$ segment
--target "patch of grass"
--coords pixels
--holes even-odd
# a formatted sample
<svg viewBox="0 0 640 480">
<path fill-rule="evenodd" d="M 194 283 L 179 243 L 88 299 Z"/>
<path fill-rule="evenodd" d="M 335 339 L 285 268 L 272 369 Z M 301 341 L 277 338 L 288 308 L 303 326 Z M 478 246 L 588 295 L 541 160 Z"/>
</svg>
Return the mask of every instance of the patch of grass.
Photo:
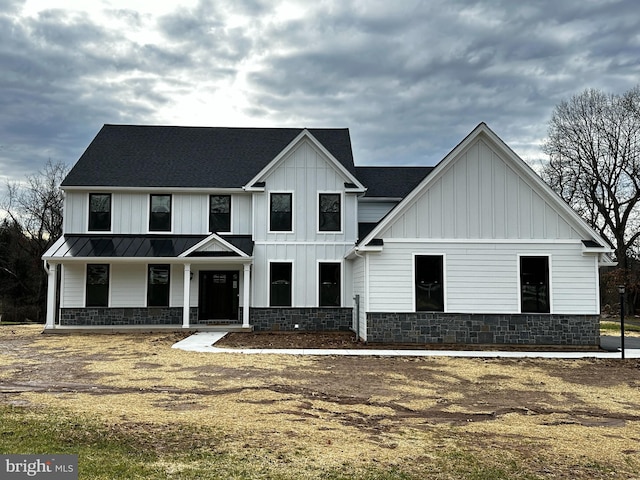
<svg viewBox="0 0 640 480">
<path fill-rule="evenodd" d="M 608 332 L 620 332 L 620 323 L 611 321 L 600 321 L 600 330 Z M 625 332 L 640 332 L 640 326 L 636 325 L 630 324 L 625 323 Z"/>
</svg>

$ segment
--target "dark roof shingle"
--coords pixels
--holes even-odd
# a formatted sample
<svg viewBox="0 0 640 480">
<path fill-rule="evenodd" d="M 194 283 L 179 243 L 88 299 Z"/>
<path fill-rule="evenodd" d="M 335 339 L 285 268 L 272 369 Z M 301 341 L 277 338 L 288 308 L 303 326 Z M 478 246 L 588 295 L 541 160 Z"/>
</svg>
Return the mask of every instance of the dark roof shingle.
<svg viewBox="0 0 640 480">
<path fill-rule="evenodd" d="M 140 187 L 236 188 L 244 185 L 274 159 L 304 129 L 298 128 L 239 128 L 109 125 L 104 125 L 62 183 L 63 187 L 73 186 Z M 351 174 L 355 172 L 348 129 L 307 129 Z"/>
<path fill-rule="evenodd" d="M 435 167 L 413 166 L 394 167 L 378 166 L 368 166 L 366 167 L 356 167 L 356 176 L 362 183 L 367 188 L 366 197 L 378 197 L 403 198 L 417 186 Z"/>
</svg>

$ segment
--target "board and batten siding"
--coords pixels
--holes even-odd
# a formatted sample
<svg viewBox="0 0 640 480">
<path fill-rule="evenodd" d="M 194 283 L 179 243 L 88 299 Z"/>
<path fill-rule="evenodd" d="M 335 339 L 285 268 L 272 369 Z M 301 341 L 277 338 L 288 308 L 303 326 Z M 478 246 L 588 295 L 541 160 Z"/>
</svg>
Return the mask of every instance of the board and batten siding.
<svg viewBox="0 0 640 480">
<path fill-rule="evenodd" d="M 415 312 L 414 261 L 415 255 L 444 255 L 444 271 L 445 311 L 451 313 L 520 313 L 519 255 L 549 256 L 551 292 L 551 314 L 599 314 L 597 284 L 597 257 L 581 254 L 581 243 L 507 243 L 463 242 L 459 243 L 394 242 L 390 240 L 385 242 L 383 255 L 369 254 L 369 312 Z"/>
<path fill-rule="evenodd" d="M 77 263 L 67 263 L 62 266 L 60 298 L 60 304 L 61 308 L 65 308 L 84 307 L 85 301 L 85 277 L 86 265 Z"/>
<path fill-rule="evenodd" d="M 505 239 L 581 239 L 580 235 L 541 193 L 524 179 L 487 144 L 479 139 L 450 164 L 448 169 L 435 179 L 422 194 L 388 229 L 381 237 L 385 238 Z"/>
<path fill-rule="evenodd" d="M 135 263 L 110 263 L 109 307 L 116 308 L 147 307 L 147 264 Z M 68 263 L 63 266 L 62 281 L 64 286 L 61 290 L 61 308 L 85 308 L 86 263 Z M 183 292 L 183 265 L 170 265 L 170 307 L 182 306 Z M 197 281 L 193 281 L 192 290 L 191 306 L 197 306 Z M 161 258 L 157 263 L 162 263 Z M 196 287 L 195 295 L 193 292 Z"/>
<path fill-rule="evenodd" d="M 320 262 L 330 262 L 341 263 L 341 290 L 341 300 L 342 306 L 352 306 L 352 287 L 348 285 L 349 279 L 346 264 L 343 258 L 350 246 L 346 244 L 318 243 L 313 244 L 305 243 L 256 244 L 254 248 L 254 259 L 252 272 L 253 278 L 252 306 L 259 307 L 269 307 L 270 267 L 270 262 L 292 262 L 292 307 L 318 307 L 319 301 L 319 275 L 318 266 Z"/>
<path fill-rule="evenodd" d="M 208 234 L 209 222 L 209 193 L 173 193 L 168 190 L 157 193 L 172 194 L 172 234 Z M 111 234 L 147 234 L 149 218 L 149 193 L 121 192 L 113 192 L 112 197 L 112 229 Z M 88 207 L 89 191 L 70 191 L 65 194 L 65 205 L 64 228 L 65 233 L 87 233 L 89 212 Z M 251 234 L 252 203 L 250 194 L 232 194 L 231 199 L 231 227 L 234 234 Z"/>
<path fill-rule="evenodd" d="M 256 241 L 285 242 L 303 241 L 354 242 L 357 236 L 356 207 L 357 198 L 355 194 L 345 194 L 344 182 L 352 181 L 343 175 L 324 154 L 320 151 L 307 139 L 303 139 L 264 178 L 266 185 L 264 193 L 256 193 L 254 199 L 255 216 L 254 227 L 254 237 Z M 293 232 L 269 232 L 270 193 L 281 193 L 292 193 L 293 225 Z M 319 193 L 339 193 L 341 197 L 341 212 L 342 230 L 338 232 L 318 232 Z"/>
</svg>

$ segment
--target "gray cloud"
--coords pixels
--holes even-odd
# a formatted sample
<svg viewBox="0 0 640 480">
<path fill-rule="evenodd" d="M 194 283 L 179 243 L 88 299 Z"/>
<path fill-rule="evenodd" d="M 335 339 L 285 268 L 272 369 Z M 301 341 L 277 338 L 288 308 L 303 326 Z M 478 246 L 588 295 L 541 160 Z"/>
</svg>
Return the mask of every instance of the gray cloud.
<svg viewBox="0 0 640 480">
<path fill-rule="evenodd" d="M 45 10 L 34 16 L 22 15 L 23 1 L 0 0 L 0 178 L 20 178 L 39 169 L 48 158 L 74 163 L 103 123 L 157 123 L 158 118 L 167 118 L 186 96 L 237 85 L 247 123 L 277 126 L 350 127 L 356 161 L 360 163 L 436 163 L 478 123 L 484 120 L 518 152 L 529 157 L 542 156 L 538 146 L 555 103 L 590 86 L 617 93 L 633 87 L 640 77 L 640 22 L 635 1 L 586 2 L 582 0 L 533 2 L 432 0 L 399 3 L 360 1 L 299 2 L 303 15 L 282 21 L 277 3 L 266 1 L 221 2 L 202 0 L 192 8 L 181 7 L 161 16 L 110 6 L 102 11 L 107 23 L 90 14 L 58 9 Z M 228 119 L 218 115 L 216 105 L 202 104 L 203 112 L 193 112 L 213 125 L 226 125 Z"/>
</svg>

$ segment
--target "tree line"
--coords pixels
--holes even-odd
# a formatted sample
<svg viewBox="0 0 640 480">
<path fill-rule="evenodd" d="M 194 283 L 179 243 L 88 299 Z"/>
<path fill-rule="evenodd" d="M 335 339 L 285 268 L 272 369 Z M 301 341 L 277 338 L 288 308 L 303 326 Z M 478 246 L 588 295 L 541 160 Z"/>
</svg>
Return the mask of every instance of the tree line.
<svg viewBox="0 0 640 480">
<path fill-rule="evenodd" d="M 7 193 L 0 204 L 0 303 L 1 321 L 27 321 L 44 322 L 46 317 L 47 276 L 41 258 L 46 251 L 62 234 L 63 195 L 59 187 L 69 168 L 62 162 L 53 163 L 50 159 L 40 172 L 27 176 L 24 182 L 12 182 L 7 185 Z"/>
<path fill-rule="evenodd" d="M 602 274 L 602 306 L 617 302 L 617 285 L 624 284 L 627 289 L 628 307 L 635 309 L 640 302 L 640 85 L 620 94 L 607 93 L 594 89 L 589 89 L 560 102 L 553 110 L 543 151 L 548 157 L 543 163 L 542 177 L 590 226 L 594 228 L 614 251 L 618 267 Z M 59 187 L 69 168 L 63 163 L 49 161 L 41 172 L 27 177 L 25 182 L 7 184 L 7 196 L 0 204 L 0 256 L 0 312 L 3 321 L 11 320 L 22 321 L 27 319 L 43 323 L 46 313 L 47 277 L 40 257 L 62 234 L 63 197 Z"/>
</svg>

